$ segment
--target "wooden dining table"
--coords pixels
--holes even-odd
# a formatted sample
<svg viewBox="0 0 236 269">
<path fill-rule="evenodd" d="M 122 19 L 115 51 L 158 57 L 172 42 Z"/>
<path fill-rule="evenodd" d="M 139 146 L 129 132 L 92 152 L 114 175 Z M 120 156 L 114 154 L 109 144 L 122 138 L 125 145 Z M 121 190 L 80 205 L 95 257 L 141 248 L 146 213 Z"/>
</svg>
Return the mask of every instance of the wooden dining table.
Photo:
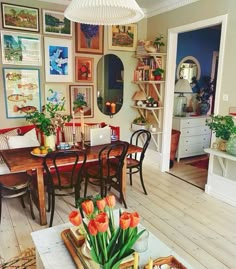
<svg viewBox="0 0 236 269">
<path fill-rule="evenodd" d="M 37 193 L 38 199 L 37 204 L 39 212 L 40 218 L 40 225 L 47 225 L 47 220 L 45 202 L 44 174 L 43 162 L 43 158 L 39 156 L 32 155 L 32 148 L 17 148 L 19 149 L 14 149 L 0 150 L 0 154 L 1 154 L 10 171 L 13 172 L 27 171 L 28 173 L 32 174 L 32 171 L 35 171 L 37 182 Z M 105 146 L 103 144 L 98 146 L 93 146 L 85 147 L 87 157 L 87 161 L 98 160 L 99 151 Z M 123 188 L 122 191 L 125 198 L 126 196 L 126 159 L 125 159 L 123 168 L 122 177 L 122 184 Z M 133 145 L 129 145 L 127 154 L 141 152 L 143 148 Z M 64 163 L 65 165 L 69 163 L 70 160 L 64 159 Z M 74 150 L 82 150 L 78 147 L 75 147 Z"/>
</svg>

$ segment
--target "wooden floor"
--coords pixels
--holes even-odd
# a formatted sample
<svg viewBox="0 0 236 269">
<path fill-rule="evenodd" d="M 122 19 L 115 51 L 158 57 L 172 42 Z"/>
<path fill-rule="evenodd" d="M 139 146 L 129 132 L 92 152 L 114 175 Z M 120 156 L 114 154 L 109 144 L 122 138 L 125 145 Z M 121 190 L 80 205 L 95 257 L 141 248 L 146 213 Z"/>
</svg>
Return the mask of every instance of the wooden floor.
<svg viewBox="0 0 236 269">
<path fill-rule="evenodd" d="M 158 172 L 156 164 L 147 161 L 144 165 L 144 175 L 148 196 L 144 195 L 138 180 L 134 180 L 134 187 L 127 186 L 127 203 L 130 208 L 138 211 L 142 218 L 142 224 L 187 261 L 196 269 L 236 269 L 236 208 L 226 204 L 204 193 L 201 189 L 197 188 L 166 173 Z M 33 231 L 46 228 L 38 224 L 38 213 L 36 221 L 32 220 L 30 215 L 29 208 L 23 209 L 17 199 L 11 199 L 3 202 L 3 208 L 0 235 L 0 254 L 2 258 L 6 260 L 20 253 L 21 251 L 33 246 L 30 234 Z M 68 214 L 73 208 L 73 197 L 69 198 L 61 198 L 57 200 L 57 211 L 54 220 L 54 225 L 68 221 Z"/>
<path fill-rule="evenodd" d="M 205 185 L 207 182 L 207 175 L 208 171 L 209 170 L 205 169 L 198 168 L 189 164 L 195 161 L 206 159 L 208 158 L 208 155 L 199 155 L 201 156 L 190 157 L 181 159 L 178 163 L 175 159 L 173 167 L 170 169 L 169 173 L 187 182 L 204 190 L 205 189 Z"/>
</svg>

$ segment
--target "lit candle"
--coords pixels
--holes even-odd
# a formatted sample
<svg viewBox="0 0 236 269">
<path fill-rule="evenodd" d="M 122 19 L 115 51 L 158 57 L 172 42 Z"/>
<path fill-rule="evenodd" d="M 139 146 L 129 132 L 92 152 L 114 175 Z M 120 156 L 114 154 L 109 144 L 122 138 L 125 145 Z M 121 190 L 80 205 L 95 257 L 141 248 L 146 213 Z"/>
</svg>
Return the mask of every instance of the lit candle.
<svg viewBox="0 0 236 269">
<path fill-rule="evenodd" d="M 84 135 L 85 128 L 84 130 L 85 127 L 84 126 L 84 113 L 83 109 L 80 110 L 81 116 L 81 131 Z"/>
<path fill-rule="evenodd" d="M 74 111 L 72 111 L 72 118 L 73 130 L 73 134 L 75 134 L 75 118 Z"/>
<path fill-rule="evenodd" d="M 148 269 L 153 269 L 153 261 L 150 257 L 148 265 Z"/>
<path fill-rule="evenodd" d="M 137 269 L 138 269 L 139 259 L 139 254 L 136 252 L 134 252 L 134 267 L 132 268 Z"/>
</svg>

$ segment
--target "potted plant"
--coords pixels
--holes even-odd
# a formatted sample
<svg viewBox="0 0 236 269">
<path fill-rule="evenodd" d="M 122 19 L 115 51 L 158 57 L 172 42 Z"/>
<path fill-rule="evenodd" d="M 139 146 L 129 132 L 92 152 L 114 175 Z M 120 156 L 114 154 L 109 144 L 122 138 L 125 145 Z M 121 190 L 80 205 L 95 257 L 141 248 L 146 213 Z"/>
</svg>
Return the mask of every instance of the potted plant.
<svg viewBox="0 0 236 269">
<path fill-rule="evenodd" d="M 206 126 L 208 126 L 215 134 L 216 138 L 218 138 L 221 140 L 214 144 L 214 148 L 215 147 L 221 150 L 225 150 L 226 148 L 226 143 L 229 139 L 231 135 L 236 134 L 236 127 L 233 120 L 232 116 L 226 115 L 227 116 L 215 115 L 211 115 L 210 118 L 206 119 Z"/>
<path fill-rule="evenodd" d="M 147 129 L 148 122 L 147 119 L 146 119 L 142 116 L 135 118 L 132 123 L 132 130 L 137 131 L 135 130 L 143 129 Z"/>
<path fill-rule="evenodd" d="M 157 52 L 160 52 L 160 48 L 161 46 L 165 46 L 165 44 L 162 40 L 164 39 L 163 35 L 159 34 L 160 35 L 156 37 L 153 43 L 156 47 L 157 48 Z"/>
<path fill-rule="evenodd" d="M 163 72 L 164 74 L 164 69 L 157 67 L 159 68 L 157 68 L 154 70 L 152 72 L 155 80 L 161 80 L 162 78 Z"/>
<path fill-rule="evenodd" d="M 33 124 L 44 134 L 45 138 L 45 146 L 48 146 L 53 149 L 55 148 L 55 139 L 56 129 L 59 127 L 63 127 L 65 123 L 70 121 L 72 117 L 69 115 L 59 113 L 65 111 L 65 98 L 61 98 L 60 102 L 55 103 L 50 101 L 51 102 L 46 103 L 42 108 L 42 112 L 41 112 L 37 110 L 26 115 L 26 121 L 27 121 Z M 53 95 L 53 90 L 50 89 L 50 91 Z"/>
</svg>

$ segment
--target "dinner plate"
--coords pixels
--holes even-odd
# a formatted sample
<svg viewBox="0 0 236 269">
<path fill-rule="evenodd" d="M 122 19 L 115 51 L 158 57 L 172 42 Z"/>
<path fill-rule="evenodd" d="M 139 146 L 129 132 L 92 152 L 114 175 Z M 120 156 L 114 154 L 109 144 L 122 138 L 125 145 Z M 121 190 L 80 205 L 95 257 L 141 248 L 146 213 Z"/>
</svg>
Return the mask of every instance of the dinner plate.
<svg viewBox="0 0 236 269">
<path fill-rule="evenodd" d="M 34 151 L 29 152 L 34 156 L 40 157 L 44 157 L 48 154 L 47 153 L 43 154 L 36 154 L 32 152 Z"/>
</svg>

